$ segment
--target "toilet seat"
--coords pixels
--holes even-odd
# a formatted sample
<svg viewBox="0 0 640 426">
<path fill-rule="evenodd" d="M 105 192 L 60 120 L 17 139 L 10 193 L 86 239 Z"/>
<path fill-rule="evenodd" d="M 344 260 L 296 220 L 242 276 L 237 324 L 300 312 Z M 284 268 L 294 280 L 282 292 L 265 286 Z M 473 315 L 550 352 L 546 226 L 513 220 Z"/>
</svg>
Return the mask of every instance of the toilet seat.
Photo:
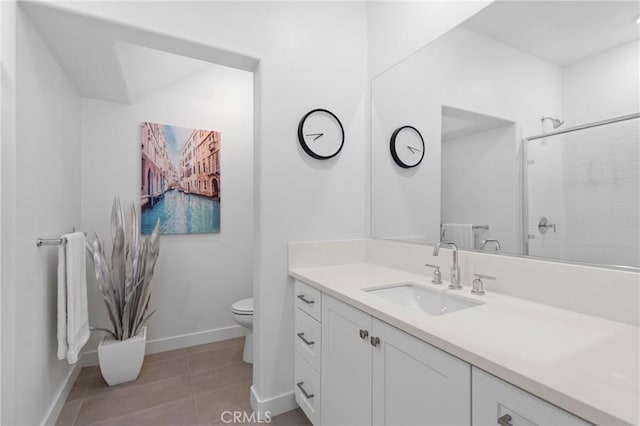
<svg viewBox="0 0 640 426">
<path fill-rule="evenodd" d="M 240 315 L 253 315 L 253 298 L 246 298 L 248 299 L 243 299 L 236 302 L 232 304 L 231 310 L 233 314 Z"/>
<path fill-rule="evenodd" d="M 245 338 L 242 358 L 244 362 L 251 363 L 253 362 L 253 298 L 247 298 L 238 301 L 232 304 L 231 309 L 234 321 L 240 326 L 244 328 Z"/>
</svg>

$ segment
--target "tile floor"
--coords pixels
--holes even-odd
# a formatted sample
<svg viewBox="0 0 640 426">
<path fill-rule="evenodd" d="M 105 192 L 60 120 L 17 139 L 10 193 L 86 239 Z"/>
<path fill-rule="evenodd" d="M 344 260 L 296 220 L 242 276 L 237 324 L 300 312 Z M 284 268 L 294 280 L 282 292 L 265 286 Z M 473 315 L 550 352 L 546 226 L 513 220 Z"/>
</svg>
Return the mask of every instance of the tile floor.
<svg viewBox="0 0 640 426">
<path fill-rule="evenodd" d="M 57 422 L 57 426 L 82 426 L 86 425 L 103 426 L 180 426 L 225 424 L 221 416 L 224 411 L 245 411 L 250 415 L 250 387 L 252 383 L 252 366 L 241 361 L 243 338 L 239 338 L 146 356 L 142 371 L 136 381 L 111 387 L 104 382 L 96 366 L 83 368 L 72 389 Z M 270 424 L 280 426 L 310 425 L 302 411 L 298 409 L 273 418 Z"/>
</svg>

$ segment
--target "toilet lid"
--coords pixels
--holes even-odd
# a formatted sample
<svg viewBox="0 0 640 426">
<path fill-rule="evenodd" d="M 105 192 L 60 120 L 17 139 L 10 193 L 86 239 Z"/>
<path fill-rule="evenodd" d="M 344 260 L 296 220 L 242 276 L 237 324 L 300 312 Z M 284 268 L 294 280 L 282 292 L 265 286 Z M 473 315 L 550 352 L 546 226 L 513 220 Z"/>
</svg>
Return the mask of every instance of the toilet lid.
<svg viewBox="0 0 640 426">
<path fill-rule="evenodd" d="M 252 314 L 253 312 L 253 298 L 246 298 L 248 299 L 243 299 L 233 303 L 231 308 L 232 312 L 242 313 L 247 314 Z"/>
</svg>

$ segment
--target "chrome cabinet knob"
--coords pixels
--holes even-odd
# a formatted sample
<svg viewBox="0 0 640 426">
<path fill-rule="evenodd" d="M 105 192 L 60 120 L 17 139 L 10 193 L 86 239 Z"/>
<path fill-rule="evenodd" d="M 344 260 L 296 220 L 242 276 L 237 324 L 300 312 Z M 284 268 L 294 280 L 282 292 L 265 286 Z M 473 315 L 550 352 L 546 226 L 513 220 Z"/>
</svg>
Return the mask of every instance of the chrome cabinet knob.
<svg viewBox="0 0 640 426">
<path fill-rule="evenodd" d="M 364 340 L 366 340 L 368 336 L 368 331 L 363 329 L 360 329 L 359 332 L 360 338 Z"/>
<path fill-rule="evenodd" d="M 371 345 L 375 347 L 377 347 L 380 343 L 380 338 L 378 337 L 371 336 L 370 341 Z"/>
</svg>

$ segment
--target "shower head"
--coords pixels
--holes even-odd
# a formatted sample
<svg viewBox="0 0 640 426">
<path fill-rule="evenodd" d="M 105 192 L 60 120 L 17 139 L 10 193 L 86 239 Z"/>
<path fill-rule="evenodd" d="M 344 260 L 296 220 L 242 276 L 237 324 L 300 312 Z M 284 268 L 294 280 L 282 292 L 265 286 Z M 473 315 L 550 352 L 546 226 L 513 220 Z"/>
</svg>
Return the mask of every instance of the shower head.
<svg viewBox="0 0 640 426">
<path fill-rule="evenodd" d="M 556 129 L 565 123 L 563 122 L 565 121 L 556 118 L 550 117 L 542 117 L 541 120 L 544 123 L 545 120 L 551 120 L 552 122 L 553 128 Z"/>
</svg>

